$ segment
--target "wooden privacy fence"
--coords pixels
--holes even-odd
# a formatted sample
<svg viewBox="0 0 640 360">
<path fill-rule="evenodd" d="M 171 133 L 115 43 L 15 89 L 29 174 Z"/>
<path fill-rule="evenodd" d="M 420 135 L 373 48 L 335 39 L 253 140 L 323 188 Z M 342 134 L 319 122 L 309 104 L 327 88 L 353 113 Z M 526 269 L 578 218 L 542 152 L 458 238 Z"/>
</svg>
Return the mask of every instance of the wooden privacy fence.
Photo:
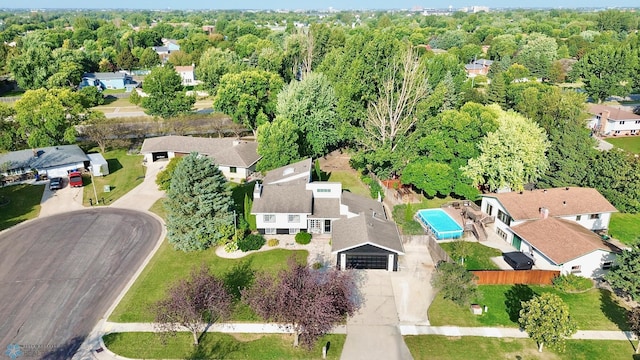
<svg viewBox="0 0 640 360">
<path fill-rule="evenodd" d="M 553 278 L 560 275 L 560 271 L 548 270 L 487 270 L 485 271 L 470 271 L 478 278 L 477 283 L 479 285 L 513 284 L 544 285 L 551 285 Z"/>
</svg>

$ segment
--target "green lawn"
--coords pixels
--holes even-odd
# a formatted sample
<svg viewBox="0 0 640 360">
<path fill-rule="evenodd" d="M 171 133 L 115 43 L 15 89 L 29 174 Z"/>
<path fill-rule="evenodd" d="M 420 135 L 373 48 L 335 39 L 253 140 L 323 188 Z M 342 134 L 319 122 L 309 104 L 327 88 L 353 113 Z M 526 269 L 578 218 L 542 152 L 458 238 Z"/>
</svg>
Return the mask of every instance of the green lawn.
<svg viewBox="0 0 640 360">
<path fill-rule="evenodd" d="M 237 298 L 239 294 L 238 287 L 244 288 L 253 280 L 254 274 L 258 271 L 277 271 L 286 267 L 288 259 L 293 253 L 300 262 L 306 262 L 308 251 L 294 251 L 278 249 L 252 254 L 240 259 L 222 259 L 215 255 L 215 249 L 211 248 L 204 251 L 187 253 L 174 250 L 173 246 L 165 241 L 133 285 L 108 319 L 115 322 L 151 322 L 154 318 L 152 310 L 153 305 L 164 296 L 168 287 L 177 280 L 188 277 L 192 269 L 206 263 L 214 274 L 223 277 L 229 289 Z M 258 320 L 255 314 L 245 305 L 238 302 L 232 317 L 232 321 L 254 321 Z"/>
<path fill-rule="evenodd" d="M 392 215 L 394 220 L 397 224 L 401 232 L 406 235 L 424 235 L 424 230 L 420 224 L 412 218 L 419 209 L 438 208 L 442 205 L 448 202 L 458 200 L 448 196 L 443 198 L 436 197 L 432 198 L 428 198 L 422 197 L 420 203 L 405 204 L 397 205 L 393 208 Z"/>
<path fill-rule="evenodd" d="M 296 348 L 292 346 L 292 335 L 268 334 L 241 334 L 207 333 L 201 338 L 199 346 L 194 348 L 192 344 L 192 338 L 190 333 L 180 333 L 175 337 L 169 337 L 166 344 L 162 344 L 158 335 L 153 333 L 114 333 L 103 337 L 106 346 L 112 351 L 119 355 L 131 358 L 162 359 L 252 359 L 260 360 L 299 359 L 322 359 L 322 347 L 328 343 L 327 359 L 339 359 L 347 335 L 330 334 L 321 338 L 311 350 L 307 351 L 302 347 Z"/>
<path fill-rule="evenodd" d="M 593 289 L 583 293 L 567 294 L 560 292 L 549 286 L 505 285 L 480 285 L 479 289 L 481 296 L 473 302 L 488 306 L 488 312 L 481 315 L 473 315 L 467 307 L 461 307 L 448 300 L 444 300 L 440 294 L 437 295 L 429 309 L 429 318 L 432 325 L 437 326 L 447 325 L 462 326 L 493 326 L 518 327 L 517 319 L 520 308 L 520 301 L 530 299 L 534 293 L 551 292 L 559 295 L 570 308 L 570 314 L 577 323 L 579 329 L 588 330 L 614 330 L 627 329 L 626 320 L 626 309 L 617 303 L 615 297 L 609 291 L 598 289 Z"/>
<path fill-rule="evenodd" d="M 167 217 L 167 213 L 165 207 L 164 209 L 163 203 L 165 198 L 162 198 L 158 200 L 150 207 L 149 211 L 159 216 L 166 221 Z"/>
<path fill-rule="evenodd" d="M 488 247 L 477 242 L 472 242 L 466 241 L 464 243 L 467 253 L 464 264 L 467 270 L 496 270 L 500 268 L 489 258 L 494 257 L 499 257 L 502 253 L 500 250 Z M 459 246 L 458 242 L 447 242 L 438 244 L 451 256 L 455 253 L 454 247 Z"/>
<path fill-rule="evenodd" d="M 427 336 L 405 336 L 404 339 L 412 355 L 415 360 L 489 360 L 516 359 L 523 360 L 536 359 L 547 360 L 556 359 L 579 360 L 606 359 L 635 359 L 633 345 L 628 341 L 575 340 L 567 340 L 565 352 L 558 352 L 545 348 L 542 354 L 538 352 L 536 343 L 529 339 L 508 339 L 473 337 L 463 337 Z"/>
<path fill-rule="evenodd" d="M 626 244 L 630 244 L 640 240 L 640 214 L 635 214 L 613 213 L 609 225 L 609 233 L 613 238 L 617 239 Z"/>
<path fill-rule="evenodd" d="M 358 195 L 360 195 L 369 198 L 370 196 L 370 192 L 366 185 L 361 181 L 357 174 L 352 171 L 339 170 L 335 170 L 330 173 L 328 181 L 333 182 L 341 182 L 343 190 L 346 190 Z"/>
<path fill-rule="evenodd" d="M 146 169 L 142 164 L 143 155 L 129 155 L 125 149 L 110 150 L 103 154 L 108 163 L 110 174 L 102 177 L 92 177 L 95 182 L 95 191 L 100 202 L 108 205 L 142 183 Z M 88 207 L 91 198 L 95 206 L 96 197 L 91 177 L 87 174 L 84 178 L 84 187 L 83 204 Z M 110 192 L 104 192 L 104 185 L 110 185 Z"/>
<path fill-rule="evenodd" d="M 40 204 L 44 190 L 44 185 L 35 185 L 21 184 L 19 185 L 13 185 L 0 188 L 0 230 L 6 229 L 24 221 L 35 218 L 39 215 L 40 209 Z"/>
<path fill-rule="evenodd" d="M 610 143 L 617 147 L 621 148 L 625 150 L 636 154 L 640 154 L 640 137 L 623 137 L 619 138 L 607 138 L 605 141 Z"/>
</svg>

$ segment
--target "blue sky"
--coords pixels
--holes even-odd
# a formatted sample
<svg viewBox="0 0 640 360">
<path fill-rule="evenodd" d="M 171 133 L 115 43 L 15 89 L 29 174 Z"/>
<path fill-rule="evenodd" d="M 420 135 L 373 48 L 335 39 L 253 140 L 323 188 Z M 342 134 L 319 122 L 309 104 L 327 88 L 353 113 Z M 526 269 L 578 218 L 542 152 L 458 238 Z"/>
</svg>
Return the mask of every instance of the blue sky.
<svg viewBox="0 0 640 360">
<path fill-rule="evenodd" d="M 640 7 L 638 0 L 612 0 L 608 1 L 596 0 L 540 0 L 533 2 L 515 2 L 511 0 L 483 0 L 476 2 L 472 0 L 432 0 L 428 1 L 406 0 L 354 0 L 350 1 L 338 0 L 300 0 L 296 1 L 286 0 L 247 0 L 223 1 L 201 0 L 110 0 L 106 1 L 68 0 L 26 0 L 20 1 L 0 0 L 0 7 L 27 8 L 101 8 L 106 7 L 115 8 L 156 9 L 306 9 L 325 9 L 331 7 L 338 9 L 371 9 L 410 8 L 416 6 L 435 8 L 445 8 L 449 6 L 456 8 L 467 6 L 509 7 L 531 6 L 557 8 L 594 7 Z"/>
</svg>

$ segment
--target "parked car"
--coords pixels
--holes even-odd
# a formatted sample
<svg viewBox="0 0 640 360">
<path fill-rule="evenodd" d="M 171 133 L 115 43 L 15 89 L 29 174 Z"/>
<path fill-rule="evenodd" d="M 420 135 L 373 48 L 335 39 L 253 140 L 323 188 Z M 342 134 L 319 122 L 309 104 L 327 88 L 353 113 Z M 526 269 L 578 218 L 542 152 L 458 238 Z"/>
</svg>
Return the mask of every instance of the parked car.
<svg viewBox="0 0 640 360">
<path fill-rule="evenodd" d="M 63 179 L 60 177 L 53 177 L 55 178 L 51 178 L 50 181 L 49 186 L 50 190 L 57 190 L 62 188 L 63 186 Z"/>
<path fill-rule="evenodd" d="M 82 187 L 83 185 L 83 181 L 81 173 L 77 171 L 72 171 L 74 172 L 69 173 L 69 183 L 70 187 Z"/>
</svg>

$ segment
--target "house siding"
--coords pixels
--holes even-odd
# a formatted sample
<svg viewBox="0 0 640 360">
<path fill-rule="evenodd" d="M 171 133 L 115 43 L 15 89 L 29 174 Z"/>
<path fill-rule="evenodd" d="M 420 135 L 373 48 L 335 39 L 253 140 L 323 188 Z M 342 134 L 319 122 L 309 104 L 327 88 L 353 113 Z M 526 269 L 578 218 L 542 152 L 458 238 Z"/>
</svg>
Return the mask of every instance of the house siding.
<svg viewBox="0 0 640 360">
<path fill-rule="evenodd" d="M 510 225 L 503 222 L 498 218 L 498 211 L 500 210 L 508 215 L 506 211 L 502 206 L 497 199 L 485 197 L 483 197 L 481 204 L 481 210 L 492 216 L 496 219 L 494 225 L 494 231 L 502 238 L 508 243 L 511 244 L 513 240 L 513 234 L 510 230 Z M 511 226 L 515 226 L 518 222 L 512 220 Z M 486 211 L 491 207 L 490 213 Z M 506 235 L 506 238 L 502 235 Z"/>
<path fill-rule="evenodd" d="M 310 214 L 300 213 L 292 213 L 288 214 L 278 213 L 274 214 L 262 213 L 256 213 L 256 226 L 259 230 L 270 229 L 287 229 L 287 234 L 290 229 L 300 229 L 307 230 L 307 216 Z M 264 215 L 275 215 L 275 222 L 264 222 Z M 289 222 L 288 219 L 289 215 L 299 215 L 299 222 Z"/>
<path fill-rule="evenodd" d="M 572 266 L 580 266 L 580 272 L 574 274 L 588 278 L 596 278 L 601 277 L 609 271 L 602 269 L 603 263 L 609 261 L 615 261 L 616 254 L 601 250 L 597 250 L 578 258 L 570 261 L 561 265 L 560 270 L 563 275 L 566 275 L 572 273 Z"/>
</svg>

